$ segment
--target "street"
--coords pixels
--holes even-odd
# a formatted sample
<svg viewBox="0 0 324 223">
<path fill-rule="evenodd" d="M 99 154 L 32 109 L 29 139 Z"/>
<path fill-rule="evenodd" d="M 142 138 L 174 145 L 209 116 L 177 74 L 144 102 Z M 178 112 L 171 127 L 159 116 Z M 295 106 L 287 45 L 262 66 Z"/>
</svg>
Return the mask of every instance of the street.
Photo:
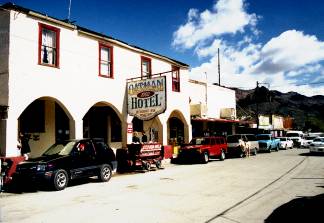
<svg viewBox="0 0 324 223">
<path fill-rule="evenodd" d="M 324 156 L 310 156 L 307 149 L 293 149 L 270 153 L 262 153 L 242 159 L 234 158 L 223 161 L 213 160 L 207 164 L 165 164 L 165 169 L 143 173 L 116 174 L 108 183 L 100 183 L 93 179 L 82 183 L 73 184 L 62 191 L 47 191 L 27 192 L 20 194 L 14 194 L 4 193 L 0 195 L 0 222 L 138 222 L 259 222 L 263 222 L 276 208 L 298 197 L 313 196 L 324 193 Z"/>
</svg>

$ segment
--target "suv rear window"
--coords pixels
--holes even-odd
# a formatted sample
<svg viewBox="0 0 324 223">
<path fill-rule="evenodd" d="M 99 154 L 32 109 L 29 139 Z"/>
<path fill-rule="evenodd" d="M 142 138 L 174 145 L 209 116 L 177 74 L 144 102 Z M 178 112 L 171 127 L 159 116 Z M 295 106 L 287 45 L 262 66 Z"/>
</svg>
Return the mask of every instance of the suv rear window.
<svg viewBox="0 0 324 223">
<path fill-rule="evenodd" d="M 236 143 L 240 140 L 238 139 L 241 139 L 241 136 L 237 135 L 231 135 L 233 136 L 228 136 L 227 138 L 227 142 L 230 143 Z"/>
<path fill-rule="evenodd" d="M 257 141 L 257 139 L 255 135 L 246 135 L 246 137 L 248 140 L 249 141 Z"/>
<path fill-rule="evenodd" d="M 287 133 L 286 136 L 289 137 L 299 137 L 301 136 L 297 133 Z"/>
<path fill-rule="evenodd" d="M 257 138 L 259 140 L 271 140 L 271 137 L 268 135 L 258 135 Z"/>
</svg>

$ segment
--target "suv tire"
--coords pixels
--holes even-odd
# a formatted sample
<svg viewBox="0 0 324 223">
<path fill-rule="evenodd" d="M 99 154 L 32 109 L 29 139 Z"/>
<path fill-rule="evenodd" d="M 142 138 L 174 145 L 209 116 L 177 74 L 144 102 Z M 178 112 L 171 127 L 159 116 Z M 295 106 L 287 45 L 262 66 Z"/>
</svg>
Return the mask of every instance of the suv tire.
<svg viewBox="0 0 324 223">
<path fill-rule="evenodd" d="M 221 150 L 220 159 L 222 161 L 226 160 L 225 159 L 225 154 L 224 150 Z"/>
<path fill-rule="evenodd" d="M 209 162 L 209 157 L 208 152 L 204 152 L 202 158 L 202 162 L 205 164 Z"/>
<path fill-rule="evenodd" d="M 100 169 L 100 173 L 98 177 L 98 178 L 100 181 L 105 182 L 109 181 L 112 175 L 112 170 L 110 165 L 106 164 L 105 164 L 103 165 L 102 165 Z"/>
<path fill-rule="evenodd" d="M 65 189 L 68 183 L 68 175 L 66 171 L 62 169 L 60 169 L 56 171 L 54 175 L 53 181 L 53 185 L 56 190 L 61 190 Z"/>
</svg>

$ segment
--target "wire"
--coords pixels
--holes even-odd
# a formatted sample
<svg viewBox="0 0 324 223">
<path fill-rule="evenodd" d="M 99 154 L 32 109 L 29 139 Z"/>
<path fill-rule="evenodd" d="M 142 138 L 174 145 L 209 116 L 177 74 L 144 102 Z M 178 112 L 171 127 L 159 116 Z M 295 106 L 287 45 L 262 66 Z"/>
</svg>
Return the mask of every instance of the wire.
<svg viewBox="0 0 324 223">
<path fill-rule="evenodd" d="M 272 85 L 271 88 L 281 87 L 290 86 L 298 86 L 313 85 L 319 85 L 324 84 L 324 81 L 320 81 L 316 82 L 304 83 L 301 84 L 289 83 L 281 85 Z M 234 86 L 228 88 L 236 88 L 240 90 L 253 90 L 257 87 L 252 86 L 254 87 L 241 87 L 237 86 L 233 87 Z"/>
<path fill-rule="evenodd" d="M 276 85 L 271 87 L 279 87 L 290 86 L 294 85 L 292 86 L 298 86 L 313 85 L 317 85 L 324 84 L 324 81 L 320 81 L 318 82 L 304 83 L 300 84 L 296 84 L 292 83 L 283 85 Z"/>
</svg>

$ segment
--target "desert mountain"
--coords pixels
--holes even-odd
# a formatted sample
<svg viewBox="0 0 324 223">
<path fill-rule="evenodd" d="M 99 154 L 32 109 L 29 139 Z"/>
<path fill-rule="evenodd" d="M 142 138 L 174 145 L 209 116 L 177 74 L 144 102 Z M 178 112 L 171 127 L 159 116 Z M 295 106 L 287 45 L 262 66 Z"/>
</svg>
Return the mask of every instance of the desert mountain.
<svg viewBox="0 0 324 223">
<path fill-rule="evenodd" d="M 314 131 L 324 131 L 324 95 L 319 95 L 308 97 L 295 92 L 284 93 L 277 91 L 270 91 L 265 87 L 261 87 L 257 89 L 248 90 L 234 89 L 236 91 L 237 109 L 237 117 L 248 117 L 255 118 L 258 110 L 258 114 L 273 114 L 285 116 L 289 116 L 293 118 L 293 124 L 295 129 L 301 129 L 307 131 L 309 130 Z"/>
</svg>

